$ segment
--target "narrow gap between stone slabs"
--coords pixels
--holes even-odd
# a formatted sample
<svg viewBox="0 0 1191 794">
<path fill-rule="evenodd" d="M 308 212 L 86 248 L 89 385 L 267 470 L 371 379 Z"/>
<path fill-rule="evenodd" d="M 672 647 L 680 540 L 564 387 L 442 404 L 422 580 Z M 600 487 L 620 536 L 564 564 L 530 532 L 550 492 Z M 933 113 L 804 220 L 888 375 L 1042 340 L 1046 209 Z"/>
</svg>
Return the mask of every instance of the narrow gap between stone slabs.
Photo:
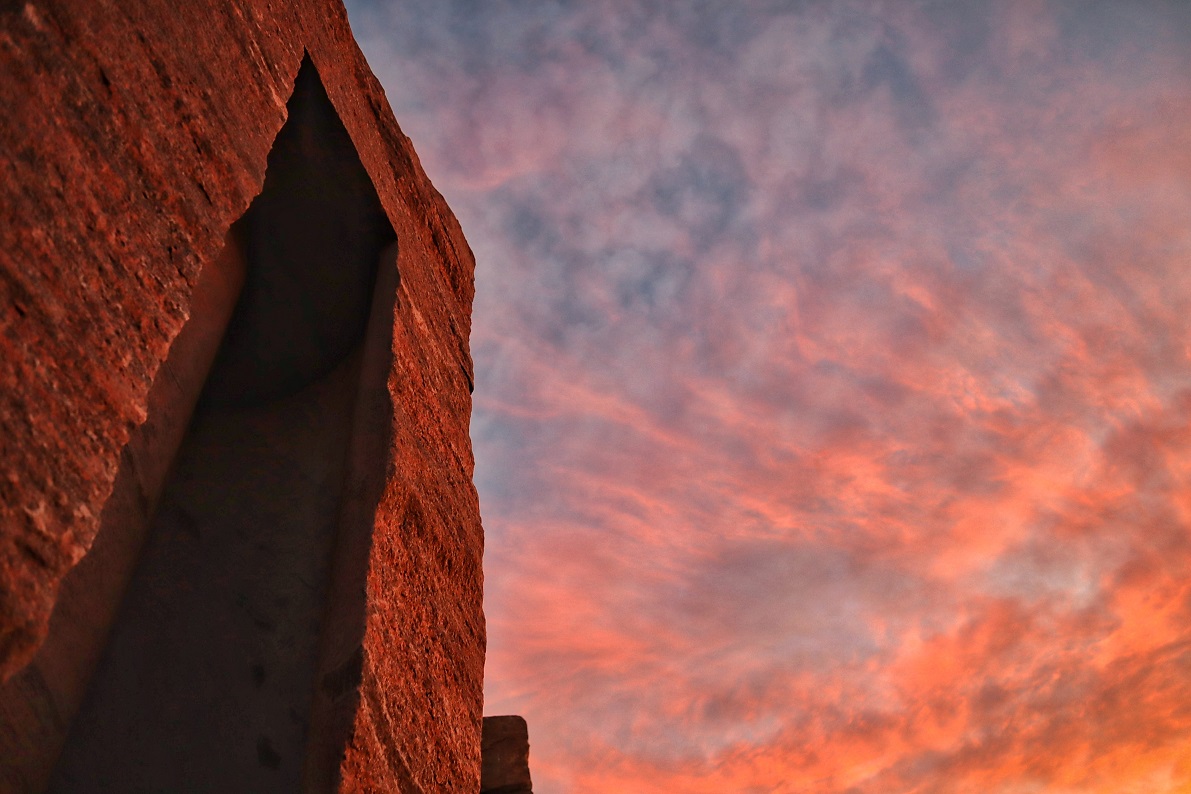
<svg viewBox="0 0 1191 794">
<path fill-rule="evenodd" d="M 373 322 L 387 337 L 392 328 L 392 298 L 374 301 L 378 262 L 393 245 L 395 234 L 346 131 L 308 58 L 301 67 L 289 105 L 289 117 L 273 146 L 262 192 L 230 233 L 246 262 L 244 284 L 215 360 L 159 498 L 144 547 L 51 781 L 51 791 L 296 791 L 301 785 L 323 621 L 353 434 L 386 428 L 355 428 L 368 319 L 375 304 L 389 309 L 388 322 Z"/>
</svg>

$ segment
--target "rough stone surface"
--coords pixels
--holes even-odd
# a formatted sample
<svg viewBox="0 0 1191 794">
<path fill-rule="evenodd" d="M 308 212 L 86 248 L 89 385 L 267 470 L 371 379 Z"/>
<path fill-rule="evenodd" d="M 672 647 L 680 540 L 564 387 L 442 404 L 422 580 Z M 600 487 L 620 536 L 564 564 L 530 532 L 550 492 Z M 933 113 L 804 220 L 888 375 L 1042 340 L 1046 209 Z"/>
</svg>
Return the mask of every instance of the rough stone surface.
<svg viewBox="0 0 1191 794">
<path fill-rule="evenodd" d="M 474 792 L 479 786 L 483 654 L 482 539 L 469 438 L 471 366 L 468 342 L 474 261 L 457 223 L 426 177 L 354 41 L 339 0 L 197 0 L 193 2 L 89 0 L 0 0 L 0 237 L 0 670 L 6 679 L 27 665 L 44 639 L 61 581 L 91 547 L 131 432 L 146 419 L 150 386 L 191 310 L 191 293 L 202 269 L 219 258 L 231 227 L 261 190 L 269 151 L 286 118 L 286 103 L 307 52 L 349 136 L 399 241 L 386 399 L 373 407 L 386 425 L 372 448 L 353 448 L 349 454 L 384 470 L 371 507 L 345 517 L 335 577 L 364 576 L 360 604 L 332 606 L 332 638 L 323 637 L 325 661 L 345 646 L 355 650 L 320 676 L 325 718 L 343 729 L 321 737 L 337 771 L 319 791 Z"/>
<path fill-rule="evenodd" d="M 521 716 L 494 716 L 484 718 L 482 730 L 482 755 L 481 794 L 532 794 L 532 785 L 529 766 L 529 749 L 527 722 Z"/>
</svg>

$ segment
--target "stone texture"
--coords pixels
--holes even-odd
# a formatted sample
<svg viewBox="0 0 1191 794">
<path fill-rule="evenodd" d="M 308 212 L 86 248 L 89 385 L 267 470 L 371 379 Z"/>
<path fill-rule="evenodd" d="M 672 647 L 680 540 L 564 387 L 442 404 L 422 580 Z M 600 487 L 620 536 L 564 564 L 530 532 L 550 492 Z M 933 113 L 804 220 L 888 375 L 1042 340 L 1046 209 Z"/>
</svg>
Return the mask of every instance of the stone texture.
<svg viewBox="0 0 1191 794">
<path fill-rule="evenodd" d="M 482 730 L 482 753 L 481 794 L 532 794 L 532 785 L 529 766 L 529 751 L 528 730 L 526 722 L 521 716 L 494 716 L 484 718 Z"/>
<path fill-rule="evenodd" d="M 191 312 L 195 284 L 226 248 L 230 228 L 262 189 L 268 155 L 286 119 L 286 104 L 307 53 L 369 177 L 398 242 L 393 304 L 381 395 L 358 411 L 371 411 L 381 432 L 351 443 L 348 465 L 380 472 L 375 482 L 362 482 L 341 517 L 331 590 L 358 591 L 354 598 L 333 600 L 321 643 L 308 790 L 432 792 L 476 791 L 479 781 L 484 628 L 481 603 L 482 539 L 469 438 L 471 366 L 468 342 L 474 261 L 457 223 L 425 175 L 352 38 L 344 10 L 338 0 L 233 1 L 0 0 L 0 249 L 0 670 L 6 680 L 25 668 L 43 643 L 62 580 L 91 549 L 131 436 L 149 415 L 149 394 L 172 344 Z M 46 724 L 63 716 L 39 700 L 24 720 Z"/>
</svg>

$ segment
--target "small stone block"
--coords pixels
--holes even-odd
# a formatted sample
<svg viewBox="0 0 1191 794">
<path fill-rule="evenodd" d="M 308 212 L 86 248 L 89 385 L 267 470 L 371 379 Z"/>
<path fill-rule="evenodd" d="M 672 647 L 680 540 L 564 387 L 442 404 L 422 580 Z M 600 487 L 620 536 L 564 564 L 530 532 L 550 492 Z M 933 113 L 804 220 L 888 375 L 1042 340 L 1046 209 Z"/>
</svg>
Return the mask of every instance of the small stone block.
<svg viewBox="0 0 1191 794">
<path fill-rule="evenodd" d="M 526 721 L 521 716 L 497 716 L 483 718 L 481 754 L 482 761 L 481 782 L 481 794 L 533 794 L 528 759 L 529 753 L 528 730 Z"/>
</svg>

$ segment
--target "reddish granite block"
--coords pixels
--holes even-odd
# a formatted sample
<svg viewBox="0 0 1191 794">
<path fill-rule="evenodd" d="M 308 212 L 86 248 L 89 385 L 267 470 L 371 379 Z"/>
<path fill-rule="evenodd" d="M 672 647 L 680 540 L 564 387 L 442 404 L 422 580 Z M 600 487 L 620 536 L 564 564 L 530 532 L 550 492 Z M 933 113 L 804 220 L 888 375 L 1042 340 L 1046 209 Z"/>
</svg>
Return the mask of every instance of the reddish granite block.
<svg viewBox="0 0 1191 794">
<path fill-rule="evenodd" d="M 529 750 L 528 729 L 526 721 L 521 716 L 494 716 L 484 718 L 482 729 L 482 749 L 481 794 L 532 794 L 532 785 L 529 765 Z"/>
<path fill-rule="evenodd" d="M 87 744 L 83 715 L 108 683 L 129 674 L 118 642 L 157 642 L 153 621 L 137 617 L 186 607 L 227 633 L 190 640 L 244 675 L 231 705 L 275 694 L 279 674 L 257 656 L 285 622 L 303 625 L 309 668 L 291 680 L 315 682 L 308 709 L 293 707 L 302 729 L 286 740 L 254 726 L 227 751 L 248 752 L 262 776 L 300 774 L 304 791 L 474 792 L 479 785 L 483 658 L 482 541 L 469 436 L 471 365 L 468 342 L 474 261 L 457 223 L 424 174 L 353 39 L 338 0 L 108 3 L 72 0 L 0 3 L 0 306 L 0 672 L 0 790 L 38 790 L 49 779 L 61 746 L 83 768 L 109 752 Z M 212 548 L 178 534 L 203 525 L 157 505 L 184 496 L 186 460 L 236 459 L 246 470 L 220 487 L 273 494 L 260 509 L 292 509 L 302 488 L 226 446 L 271 433 L 276 449 L 331 450 L 291 455 L 326 483 L 322 551 L 302 563 L 319 578 L 300 621 L 284 604 L 242 626 L 227 617 L 236 609 L 163 588 L 188 548 Z M 318 106 L 297 130 L 342 130 L 341 145 L 298 152 L 309 173 L 341 174 L 358 165 L 366 179 L 348 189 L 348 221 L 372 236 L 344 305 L 360 327 L 340 340 L 299 341 L 295 330 L 269 343 L 268 330 L 283 323 L 260 313 L 248 348 L 226 343 L 214 370 L 224 395 L 206 377 L 220 339 L 234 336 L 245 301 L 285 304 L 295 314 L 307 295 L 341 294 L 316 278 L 289 297 L 278 285 L 252 286 L 271 260 L 311 257 L 323 242 L 292 250 L 255 244 L 240 222 L 262 189 L 286 118 Z M 184 561 L 195 587 L 256 587 L 237 608 L 252 611 L 270 595 L 294 604 L 303 585 L 268 581 L 243 554 L 237 565 Z M 252 385 L 228 348 L 251 349 L 274 361 L 290 342 L 328 353 L 306 372 L 305 354 Z M 182 708 L 198 681 L 161 672 L 139 708 Z M 302 63 L 305 79 L 326 105 L 290 102 Z M 260 217 L 304 217 L 311 207 L 278 201 Z M 257 540 L 286 548 L 261 560 L 299 554 L 281 533 Z M 212 416 L 227 423 L 203 442 L 197 427 Z M 342 424 L 304 438 L 324 414 Z M 304 423 L 288 439 L 284 421 Z"/>
</svg>

